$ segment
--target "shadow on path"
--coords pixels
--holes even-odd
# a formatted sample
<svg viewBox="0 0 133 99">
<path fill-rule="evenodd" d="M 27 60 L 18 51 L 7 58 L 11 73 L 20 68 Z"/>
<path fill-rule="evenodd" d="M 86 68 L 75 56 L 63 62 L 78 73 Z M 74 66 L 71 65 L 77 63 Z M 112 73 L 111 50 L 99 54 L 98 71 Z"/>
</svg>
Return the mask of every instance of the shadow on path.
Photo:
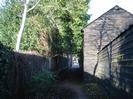
<svg viewBox="0 0 133 99">
<path fill-rule="evenodd" d="M 129 94 L 124 91 L 118 89 L 113 86 L 109 80 L 110 79 L 105 79 L 103 80 L 98 78 L 94 76 L 89 74 L 90 73 L 84 72 L 84 78 L 85 88 L 86 88 L 90 99 L 133 99 L 133 96 Z"/>
<path fill-rule="evenodd" d="M 72 95 L 74 96 L 70 98 L 75 99 L 89 99 L 84 89 L 83 88 L 82 84 L 74 82 L 66 81 L 62 82 L 61 82 L 59 87 L 64 88 L 62 89 L 67 89 L 72 91 L 74 95 Z"/>
<path fill-rule="evenodd" d="M 61 89 L 65 89 L 66 90 L 67 89 L 68 90 L 73 94 L 71 98 L 69 99 L 89 99 L 87 95 L 86 91 L 83 86 L 82 71 L 80 69 L 76 68 L 68 68 L 70 69 L 66 69 L 62 71 L 58 74 L 60 81 L 59 86 Z M 65 99 L 65 97 L 63 98 Z"/>
</svg>

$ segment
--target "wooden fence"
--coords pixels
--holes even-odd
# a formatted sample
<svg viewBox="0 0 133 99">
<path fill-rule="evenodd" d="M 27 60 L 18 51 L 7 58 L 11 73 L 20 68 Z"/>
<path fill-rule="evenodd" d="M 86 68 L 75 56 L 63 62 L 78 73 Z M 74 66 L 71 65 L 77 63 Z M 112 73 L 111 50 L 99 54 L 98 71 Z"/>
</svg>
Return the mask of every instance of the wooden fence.
<svg viewBox="0 0 133 99">
<path fill-rule="evenodd" d="M 10 92 L 11 92 L 11 96 L 12 98 L 10 99 L 50 99 L 47 96 L 43 95 L 33 95 L 29 96 L 28 94 L 26 97 L 25 92 L 25 90 L 27 90 L 26 86 L 28 82 L 33 78 L 31 77 L 37 73 L 43 72 L 43 71 L 47 69 L 48 70 L 57 71 L 66 67 L 67 65 L 67 59 L 65 57 L 61 56 L 52 57 L 51 60 L 51 65 L 52 65 L 50 68 L 49 63 L 49 59 L 39 54 L 32 52 L 29 53 L 29 52 L 20 53 L 16 52 L 12 52 L 11 61 L 12 59 L 12 66 L 9 73 L 9 83 L 8 81 Z M 57 98 L 56 97 L 56 96 L 52 99 L 59 99 Z"/>
<path fill-rule="evenodd" d="M 12 66 L 9 72 L 9 83 L 8 81 L 10 91 L 11 93 L 12 98 L 10 99 L 14 98 L 12 99 L 19 99 L 23 98 L 24 94 L 24 89 L 25 91 L 27 82 L 29 82 L 34 74 L 37 73 L 41 72 L 46 69 L 49 69 L 49 64 L 48 59 L 36 53 L 26 53 L 28 52 L 24 53 L 12 52 L 13 53 L 12 56 L 12 63 L 11 67 Z"/>
<path fill-rule="evenodd" d="M 111 82 L 114 86 L 127 92 L 132 94 L 133 96 L 133 25 L 126 30 L 122 33 L 116 38 L 102 49 L 98 54 L 98 64 L 96 70 L 96 76 L 103 79 L 103 80 L 107 80 Z"/>
</svg>

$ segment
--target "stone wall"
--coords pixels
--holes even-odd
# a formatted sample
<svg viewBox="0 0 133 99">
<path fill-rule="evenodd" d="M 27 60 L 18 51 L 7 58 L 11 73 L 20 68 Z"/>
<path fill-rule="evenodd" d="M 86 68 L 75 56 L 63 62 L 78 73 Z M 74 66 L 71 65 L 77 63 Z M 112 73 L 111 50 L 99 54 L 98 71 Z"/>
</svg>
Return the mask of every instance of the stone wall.
<svg viewBox="0 0 133 99">
<path fill-rule="evenodd" d="M 129 25 L 133 23 L 133 15 L 121 8 L 117 6 L 116 6 L 110 10 L 91 23 L 86 27 L 83 29 L 84 35 L 84 44 L 83 48 L 84 56 L 84 71 L 89 73 L 92 74 L 94 73 L 94 68 L 96 67 L 97 61 L 97 52 L 100 50 L 111 41 L 115 38 L 122 32 L 126 29 L 127 29 Z"/>
</svg>

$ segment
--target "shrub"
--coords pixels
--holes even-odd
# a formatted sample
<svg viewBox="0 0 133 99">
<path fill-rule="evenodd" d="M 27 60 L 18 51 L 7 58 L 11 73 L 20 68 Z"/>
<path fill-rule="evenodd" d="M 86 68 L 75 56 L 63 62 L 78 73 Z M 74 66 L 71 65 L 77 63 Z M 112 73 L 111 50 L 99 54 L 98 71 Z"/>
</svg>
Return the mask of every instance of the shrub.
<svg viewBox="0 0 133 99">
<path fill-rule="evenodd" d="M 40 73 L 36 73 L 32 78 L 30 84 L 29 82 L 30 90 L 32 93 L 37 93 L 35 92 L 39 93 L 46 94 L 50 93 L 55 90 L 56 84 L 56 80 L 54 74 L 47 70 L 44 71 Z"/>
</svg>

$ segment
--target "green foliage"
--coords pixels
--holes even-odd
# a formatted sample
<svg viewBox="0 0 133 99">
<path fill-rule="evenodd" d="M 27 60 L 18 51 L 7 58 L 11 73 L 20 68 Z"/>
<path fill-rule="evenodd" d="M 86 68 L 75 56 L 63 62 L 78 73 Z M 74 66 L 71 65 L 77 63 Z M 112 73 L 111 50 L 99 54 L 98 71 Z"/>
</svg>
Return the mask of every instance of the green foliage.
<svg viewBox="0 0 133 99">
<path fill-rule="evenodd" d="M 17 3 L 14 3 L 14 0 L 12 0 L 12 4 L 11 2 L 12 5 L 9 5 L 9 3 L 7 0 L 7 5 L 0 9 L 0 14 L 1 12 L 0 17 L 0 41 L 5 45 L 9 46 L 13 48 L 15 47 L 16 39 L 17 36 L 16 35 L 19 29 L 20 19 L 18 16 L 21 11 L 21 7 L 19 3 L 15 2 Z"/>
<path fill-rule="evenodd" d="M 0 13 L 3 13 L 0 16 L 0 41 L 6 45 L 11 46 L 9 47 L 15 48 L 16 43 L 17 39 L 18 32 L 20 27 L 20 25 L 22 18 L 23 7 L 22 3 L 21 3 L 16 0 L 10 0 L 6 2 L 6 6 L 4 6 L 0 9 Z M 24 31 L 23 36 L 21 43 L 21 50 L 33 50 L 37 51 L 41 53 L 46 52 L 47 48 L 48 47 L 40 44 L 44 42 L 40 42 L 42 41 L 46 42 L 44 40 L 40 40 L 39 35 L 42 34 L 44 36 L 46 36 L 46 32 L 44 27 L 43 26 L 41 20 L 42 22 L 43 17 L 40 15 L 41 16 L 36 15 L 32 15 L 28 14 L 26 22 Z"/>
<path fill-rule="evenodd" d="M 32 93 L 43 93 L 44 94 L 49 93 L 54 90 L 55 90 L 56 82 L 55 76 L 53 75 L 54 74 L 49 71 L 46 70 L 40 73 L 35 74 L 32 78 L 31 83 L 30 81 L 29 86 L 32 88 L 30 89 Z"/>
<path fill-rule="evenodd" d="M 58 35 L 60 35 L 60 39 L 61 39 L 59 43 L 53 43 L 53 45 L 59 45 L 57 49 L 63 50 L 59 52 L 61 52 L 66 54 L 75 53 L 77 54 L 80 51 L 82 46 L 83 34 L 80 32 L 84 25 L 86 25 L 88 18 L 89 18 L 87 14 L 86 15 L 87 9 L 88 1 L 84 0 L 54 0 L 50 1 L 55 3 L 54 4 L 53 6 L 50 6 L 54 3 L 50 3 L 50 2 L 44 6 L 48 6 L 50 10 L 51 9 L 54 7 L 54 9 L 50 12 L 51 14 L 50 16 L 48 15 L 50 18 L 48 19 L 53 21 L 55 27 L 58 28 L 59 32 Z M 57 54 L 62 54 L 60 53 L 54 53 Z M 59 39 L 58 37 L 55 39 Z"/>
<path fill-rule="evenodd" d="M 35 74 L 32 78 L 32 79 L 29 83 L 30 88 L 25 90 L 30 92 L 26 95 L 33 97 L 33 95 L 36 96 L 44 96 L 45 99 L 51 99 L 55 98 L 62 99 L 65 97 L 65 98 L 69 99 L 74 97 L 75 99 L 75 92 L 72 90 L 68 88 L 62 87 L 60 86 L 62 85 L 57 84 L 57 81 L 53 73 L 50 72 L 46 70 L 40 73 Z"/>
<path fill-rule="evenodd" d="M 80 31 L 87 22 L 88 18 L 88 15 L 86 14 L 88 5 L 88 0 L 41 0 L 40 2 L 34 9 L 27 13 L 27 17 L 24 31 L 21 44 L 21 50 L 34 50 L 39 52 L 43 54 L 50 53 L 51 53 L 51 55 L 66 53 L 64 54 L 73 53 L 78 53 L 81 49 L 82 45 L 83 35 Z M 15 48 L 16 40 L 20 25 L 22 17 L 23 8 L 22 3 L 18 2 L 16 1 L 18 0 L 9 0 L 10 2 L 7 1 L 6 6 L 0 9 L 1 14 L 0 17 L 0 41 L 9 46 L 13 48 Z M 33 6 L 37 0 L 31 0 L 30 5 L 29 3 L 29 8 Z"/>
</svg>

